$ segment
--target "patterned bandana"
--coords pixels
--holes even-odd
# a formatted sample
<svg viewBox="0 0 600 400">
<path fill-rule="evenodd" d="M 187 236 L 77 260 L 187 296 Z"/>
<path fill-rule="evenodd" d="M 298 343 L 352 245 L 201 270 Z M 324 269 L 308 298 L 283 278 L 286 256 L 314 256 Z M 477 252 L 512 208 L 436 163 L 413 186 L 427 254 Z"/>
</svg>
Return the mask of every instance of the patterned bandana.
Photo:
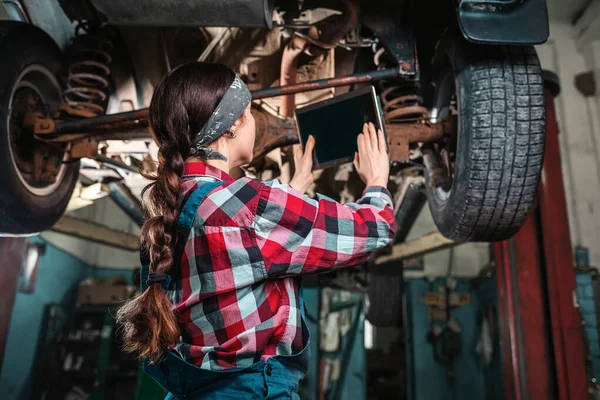
<svg viewBox="0 0 600 400">
<path fill-rule="evenodd" d="M 214 141 L 229 129 L 243 113 L 252 100 L 251 94 L 244 82 L 236 74 L 236 77 L 207 122 L 195 138 L 192 144 L 193 154 L 203 159 L 210 160 L 220 160 L 227 161 L 227 158 L 222 154 L 206 146 Z"/>
</svg>

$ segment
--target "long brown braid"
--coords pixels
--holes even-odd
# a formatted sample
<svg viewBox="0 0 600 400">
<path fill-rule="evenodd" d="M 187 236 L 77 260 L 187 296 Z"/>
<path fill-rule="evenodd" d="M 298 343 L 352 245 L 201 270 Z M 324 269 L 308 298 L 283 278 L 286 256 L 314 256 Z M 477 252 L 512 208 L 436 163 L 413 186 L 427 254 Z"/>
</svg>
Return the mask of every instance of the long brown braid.
<svg viewBox="0 0 600 400">
<path fill-rule="evenodd" d="M 180 180 L 183 173 L 185 160 L 191 156 L 191 143 L 208 119 L 235 78 L 235 73 L 223 65 L 195 62 L 182 65 L 170 72 L 156 87 L 150 106 L 149 117 L 152 135 L 159 147 L 157 171 L 155 175 L 144 176 L 152 181 L 144 190 L 145 206 L 148 218 L 142 229 L 141 240 L 143 248 L 147 250 L 150 259 L 149 271 L 153 273 L 166 273 L 171 269 L 174 259 L 174 233 L 179 213 Z M 167 349 L 178 341 L 181 334 L 177 316 L 161 285 L 153 283 L 139 296 L 127 302 L 117 311 L 117 321 L 121 326 L 125 350 L 136 353 L 151 362 L 157 362 Z"/>
</svg>

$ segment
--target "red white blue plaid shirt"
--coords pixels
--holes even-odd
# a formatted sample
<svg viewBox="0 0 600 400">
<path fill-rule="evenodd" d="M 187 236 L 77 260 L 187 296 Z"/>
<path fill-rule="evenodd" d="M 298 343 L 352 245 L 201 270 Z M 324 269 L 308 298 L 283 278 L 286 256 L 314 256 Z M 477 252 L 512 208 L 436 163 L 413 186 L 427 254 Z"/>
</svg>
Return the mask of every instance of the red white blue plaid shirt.
<svg viewBox="0 0 600 400">
<path fill-rule="evenodd" d="M 396 226 L 390 193 L 383 187 L 369 186 L 358 201 L 343 205 L 319 194 L 315 200 L 277 180 L 263 181 L 247 178 L 234 180 L 225 172 L 200 162 L 186 163 L 181 188 L 183 198 L 204 181 L 223 180 L 224 184 L 211 191 L 200 205 L 181 260 L 179 277 L 182 281 L 170 286 L 180 289 L 166 291 L 182 321 L 182 341 L 173 348 L 187 361 L 206 369 L 219 370 L 246 366 L 271 356 L 297 354 L 303 347 L 301 310 L 299 303 L 299 276 L 327 271 L 334 267 L 353 266 L 365 262 L 374 251 L 390 243 L 395 235 Z"/>
</svg>

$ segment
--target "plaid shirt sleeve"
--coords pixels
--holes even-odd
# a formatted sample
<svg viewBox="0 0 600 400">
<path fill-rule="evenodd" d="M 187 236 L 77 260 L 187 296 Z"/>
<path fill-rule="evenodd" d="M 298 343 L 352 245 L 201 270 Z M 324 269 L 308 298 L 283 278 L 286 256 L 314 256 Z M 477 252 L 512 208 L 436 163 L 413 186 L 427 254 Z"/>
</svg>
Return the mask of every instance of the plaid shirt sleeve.
<svg viewBox="0 0 600 400">
<path fill-rule="evenodd" d="M 396 224 L 390 192 L 385 188 L 377 186 L 367 187 L 361 198 L 353 203 L 341 204 L 323 195 L 318 195 L 316 199 L 312 199 L 286 184 L 276 180 L 263 182 L 259 191 L 259 197 L 254 226 L 258 245 L 263 256 L 268 276 L 273 277 L 288 275 L 319 273 L 335 267 L 359 265 L 367 260 L 374 251 L 383 247 L 392 242 L 396 231 Z"/>
</svg>

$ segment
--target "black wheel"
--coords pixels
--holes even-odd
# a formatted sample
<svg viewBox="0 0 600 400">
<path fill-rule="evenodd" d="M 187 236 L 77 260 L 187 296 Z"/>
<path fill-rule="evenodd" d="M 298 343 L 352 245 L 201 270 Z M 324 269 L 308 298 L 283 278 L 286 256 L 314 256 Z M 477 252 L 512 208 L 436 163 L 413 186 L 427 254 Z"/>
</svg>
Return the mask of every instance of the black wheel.
<svg viewBox="0 0 600 400">
<path fill-rule="evenodd" d="M 471 241 L 497 241 L 509 238 L 517 232 L 525 220 L 535 197 L 542 167 L 545 138 L 545 103 L 543 82 L 539 60 L 533 46 L 497 46 L 472 44 L 457 36 L 448 35 L 439 42 L 434 63 L 435 78 L 431 107 L 431 117 L 437 121 L 456 116 L 454 137 L 428 148 L 445 174 L 445 181 L 428 172 L 427 196 L 433 218 L 441 233 L 448 238 L 458 242 Z"/>
<path fill-rule="evenodd" d="M 26 113 L 36 112 L 49 116 L 56 113 L 61 102 L 61 86 L 58 78 L 62 68 L 60 51 L 52 39 L 40 29 L 32 25 L 4 20 L 0 24 L 0 53 L 3 59 L 0 68 L 0 141 L 0 232 L 17 234 L 34 233 L 50 228 L 62 214 L 69 200 L 78 177 L 79 163 L 68 163 L 67 145 L 42 142 L 34 138 L 32 131 L 23 125 Z"/>
<path fill-rule="evenodd" d="M 369 279 L 368 294 L 365 298 L 366 317 L 372 325 L 376 326 L 391 327 L 402 327 L 403 323 L 403 270 L 401 265 L 397 262 L 391 262 L 371 267 L 369 273 Z"/>
</svg>

